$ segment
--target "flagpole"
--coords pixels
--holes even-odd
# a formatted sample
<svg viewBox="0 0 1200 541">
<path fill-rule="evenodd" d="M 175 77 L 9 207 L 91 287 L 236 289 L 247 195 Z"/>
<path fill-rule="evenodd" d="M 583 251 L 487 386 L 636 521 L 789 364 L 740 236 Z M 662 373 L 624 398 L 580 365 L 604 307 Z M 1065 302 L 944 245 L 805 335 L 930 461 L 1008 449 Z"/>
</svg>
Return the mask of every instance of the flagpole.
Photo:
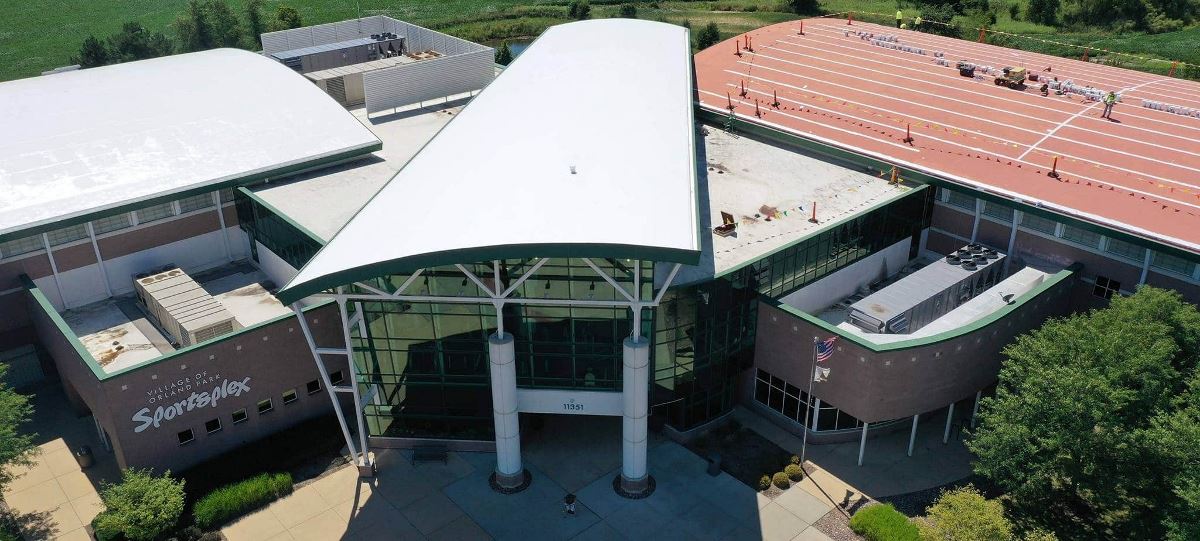
<svg viewBox="0 0 1200 541">
<path fill-rule="evenodd" d="M 803 424 L 804 428 L 802 439 L 802 448 L 800 458 L 800 467 L 806 478 L 808 474 L 804 469 L 806 454 L 807 439 L 809 431 L 809 425 L 811 421 L 811 408 L 813 399 L 812 392 L 813 386 L 816 376 L 816 371 L 817 359 L 816 361 L 818 337 L 814 335 L 813 339 L 812 356 L 812 363 L 810 369 L 810 376 L 808 379 L 808 389 L 806 397 L 806 412 L 805 419 Z"/>
</svg>

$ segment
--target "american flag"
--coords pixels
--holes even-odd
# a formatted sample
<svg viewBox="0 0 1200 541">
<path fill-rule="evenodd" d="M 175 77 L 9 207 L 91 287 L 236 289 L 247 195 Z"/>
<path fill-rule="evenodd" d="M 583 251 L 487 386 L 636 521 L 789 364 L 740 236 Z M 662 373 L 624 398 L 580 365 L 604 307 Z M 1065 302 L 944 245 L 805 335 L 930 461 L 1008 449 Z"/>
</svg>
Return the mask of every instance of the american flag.
<svg viewBox="0 0 1200 541">
<path fill-rule="evenodd" d="M 832 355 L 834 351 L 833 345 L 837 338 L 836 336 L 825 339 L 815 344 L 816 350 L 816 362 L 823 362 L 829 359 Z"/>
</svg>

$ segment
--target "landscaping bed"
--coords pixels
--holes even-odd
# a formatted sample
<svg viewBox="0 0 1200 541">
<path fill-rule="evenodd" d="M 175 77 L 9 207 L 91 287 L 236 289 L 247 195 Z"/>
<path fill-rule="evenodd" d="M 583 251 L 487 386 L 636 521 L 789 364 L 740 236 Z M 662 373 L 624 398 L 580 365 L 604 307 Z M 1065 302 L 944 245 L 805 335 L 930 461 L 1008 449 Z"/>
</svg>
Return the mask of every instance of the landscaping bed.
<svg viewBox="0 0 1200 541">
<path fill-rule="evenodd" d="M 712 429 L 703 435 L 686 444 L 687 448 L 706 459 L 715 452 L 721 456 L 721 469 L 748 486 L 760 491 L 759 482 L 763 475 L 771 476 L 783 470 L 789 463 L 792 454 L 748 428 L 744 428 L 735 420 L 731 419 Z M 776 489 L 772 488 L 763 493 L 771 496 Z"/>
</svg>

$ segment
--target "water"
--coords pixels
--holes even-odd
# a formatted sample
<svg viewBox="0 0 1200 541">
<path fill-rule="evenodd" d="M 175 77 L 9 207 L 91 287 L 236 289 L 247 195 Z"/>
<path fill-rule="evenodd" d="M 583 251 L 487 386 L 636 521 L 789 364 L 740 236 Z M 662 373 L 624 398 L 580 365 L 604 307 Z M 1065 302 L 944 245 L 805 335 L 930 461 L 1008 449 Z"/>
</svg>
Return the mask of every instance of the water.
<svg viewBox="0 0 1200 541">
<path fill-rule="evenodd" d="M 518 57 L 533 41 L 532 39 L 527 39 L 517 38 L 519 39 L 514 39 L 490 42 L 484 44 L 492 47 L 499 48 L 502 43 L 507 43 L 510 50 L 514 58 Z"/>
</svg>

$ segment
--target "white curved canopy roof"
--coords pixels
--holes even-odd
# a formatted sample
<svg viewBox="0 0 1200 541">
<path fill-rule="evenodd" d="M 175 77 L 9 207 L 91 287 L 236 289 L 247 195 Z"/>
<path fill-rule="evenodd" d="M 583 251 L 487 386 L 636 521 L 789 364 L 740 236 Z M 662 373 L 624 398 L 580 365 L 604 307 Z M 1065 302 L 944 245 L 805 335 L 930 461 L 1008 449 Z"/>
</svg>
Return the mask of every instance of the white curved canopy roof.
<svg viewBox="0 0 1200 541">
<path fill-rule="evenodd" d="M 166 196 L 170 196 L 276 171 L 306 167 L 378 149 L 380 142 L 366 127 L 309 81 L 278 62 L 247 51 L 218 49 L 0 83 L 0 230 L 2 235 Z"/>
<path fill-rule="evenodd" d="M 699 256 L 691 60 L 687 30 L 676 25 L 628 19 L 606 19 L 565 24 L 550 28 L 426 145 L 293 279 L 278 296 L 288 303 L 325 289 L 377 276 L 404 273 L 431 266 L 521 257 L 621 257 L 696 264 Z"/>
</svg>

